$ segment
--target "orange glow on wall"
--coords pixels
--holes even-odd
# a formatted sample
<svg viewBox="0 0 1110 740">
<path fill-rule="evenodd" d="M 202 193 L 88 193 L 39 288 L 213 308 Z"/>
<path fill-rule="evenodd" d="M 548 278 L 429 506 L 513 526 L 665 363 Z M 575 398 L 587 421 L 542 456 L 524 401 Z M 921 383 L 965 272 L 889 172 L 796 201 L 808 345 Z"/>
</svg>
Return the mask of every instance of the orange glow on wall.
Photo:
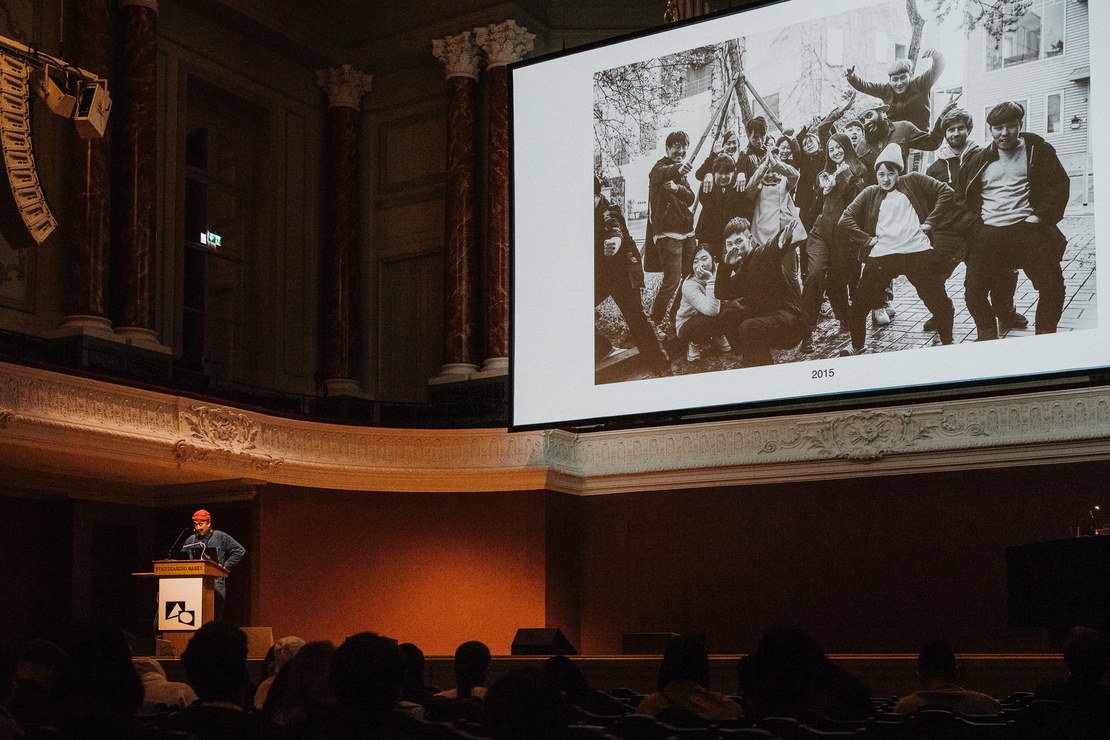
<svg viewBox="0 0 1110 740">
<path fill-rule="evenodd" d="M 544 493 L 402 494 L 280 489 L 275 485 L 258 498 L 259 534 L 251 621 L 273 626 L 275 637 L 294 633 L 306 639 L 329 639 L 337 643 L 350 634 L 369 629 L 417 645 L 428 655 L 451 655 L 460 642 L 475 639 L 485 642 L 495 654 L 507 654 L 517 627 L 544 626 L 545 608 Z"/>
</svg>

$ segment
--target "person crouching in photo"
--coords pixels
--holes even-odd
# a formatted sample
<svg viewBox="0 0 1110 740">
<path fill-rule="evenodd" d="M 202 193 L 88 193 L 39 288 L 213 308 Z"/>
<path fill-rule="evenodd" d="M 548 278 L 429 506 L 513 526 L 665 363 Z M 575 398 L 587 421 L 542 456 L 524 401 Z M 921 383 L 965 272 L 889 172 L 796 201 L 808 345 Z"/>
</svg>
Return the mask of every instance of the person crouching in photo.
<svg viewBox="0 0 1110 740">
<path fill-rule="evenodd" d="M 743 218 L 734 218 L 726 226 L 724 232 L 725 255 L 718 269 L 713 294 L 719 301 L 735 301 L 737 329 L 733 335 L 733 348 L 742 355 L 744 365 L 748 367 L 774 364 L 771 349 L 787 349 L 797 346 L 802 340 L 806 327 L 800 305 L 800 288 L 793 267 L 797 261 L 794 233 L 799 224 L 792 219 L 765 244 L 758 243 L 753 236 L 750 222 Z"/>
<path fill-rule="evenodd" d="M 906 173 L 899 144 L 889 144 L 877 157 L 875 167 L 878 184 L 867 187 L 849 204 L 839 222 L 850 240 L 859 246 L 865 255 L 863 271 L 848 317 L 853 349 L 842 351 L 842 356 L 866 352 L 866 317 L 885 300 L 884 290 L 893 278 L 904 274 L 917 292 L 918 296 L 936 320 L 940 344 L 953 343 L 954 308 L 945 288 L 945 274 L 940 255 L 932 246 L 931 232 L 946 226 L 951 217 L 953 190 L 941 182 L 920 173 Z"/>
<path fill-rule="evenodd" d="M 715 297 L 716 261 L 708 249 L 701 247 L 695 253 L 693 261 L 693 274 L 684 280 L 681 289 L 681 303 L 676 316 L 677 335 L 681 342 L 687 345 L 687 361 L 694 362 L 701 358 L 701 352 L 697 343 L 714 338 L 723 352 L 731 352 L 731 345 L 727 335 L 737 330 L 739 313 L 737 308 L 727 301 L 723 302 Z"/>
</svg>

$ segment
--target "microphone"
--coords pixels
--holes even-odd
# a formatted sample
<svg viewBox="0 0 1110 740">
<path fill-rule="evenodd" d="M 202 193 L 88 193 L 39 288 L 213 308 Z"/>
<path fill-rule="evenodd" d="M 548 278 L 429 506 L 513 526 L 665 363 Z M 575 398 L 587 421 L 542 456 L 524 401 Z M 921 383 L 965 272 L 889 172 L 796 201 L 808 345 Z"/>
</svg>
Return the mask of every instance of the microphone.
<svg viewBox="0 0 1110 740">
<path fill-rule="evenodd" d="M 204 541 L 199 541 L 189 544 L 183 545 L 181 549 L 184 550 L 191 549 L 199 547 L 202 548 L 200 555 L 198 559 L 204 560 L 206 556 L 207 545 Z"/>
<path fill-rule="evenodd" d="M 173 544 L 167 554 L 167 559 L 173 559 L 173 553 L 178 549 L 177 546 L 180 541 L 185 534 L 192 528 L 189 527 L 185 527 L 175 540 Z"/>
</svg>

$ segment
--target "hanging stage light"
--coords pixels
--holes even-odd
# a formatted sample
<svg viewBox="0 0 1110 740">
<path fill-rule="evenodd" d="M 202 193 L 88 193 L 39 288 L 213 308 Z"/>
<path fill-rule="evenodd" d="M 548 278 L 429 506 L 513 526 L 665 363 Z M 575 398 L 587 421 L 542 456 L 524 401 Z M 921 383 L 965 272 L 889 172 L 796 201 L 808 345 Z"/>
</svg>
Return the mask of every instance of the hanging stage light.
<svg viewBox="0 0 1110 740">
<path fill-rule="evenodd" d="M 72 116 L 77 103 L 77 98 L 61 87 L 53 77 L 51 65 L 47 64 L 42 69 L 34 71 L 32 77 L 32 86 L 39 96 L 53 113 L 67 119 Z M 68 88 L 68 81 L 63 75 L 60 82 Z"/>
<path fill-rule="evenodd" d="M 103 137 L 107 124 L 112 102 L 108 93 L 106 84 L 98 83 L 82 83 L 74 117 L 74 121 L 79 135 L 84 139 L 98 139 Z"/>
</svg>

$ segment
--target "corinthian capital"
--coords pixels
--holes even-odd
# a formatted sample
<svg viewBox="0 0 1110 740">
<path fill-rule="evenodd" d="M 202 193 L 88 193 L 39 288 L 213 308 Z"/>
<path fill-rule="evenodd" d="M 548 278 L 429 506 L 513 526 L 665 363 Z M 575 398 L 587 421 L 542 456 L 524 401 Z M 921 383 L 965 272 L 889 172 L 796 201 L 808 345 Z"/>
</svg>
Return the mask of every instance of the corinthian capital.
<svg viewBox="0 0 1110 740">
<path fill-rule="evenodd" d="M 519 61 L 533 48 L 534 34 L 529 32 L 510 19 L 498 24 L 475 28 L 475 39 L 486 55 L 488 68 L 506 65 Z"/>
<path fill-rule="evenodd" d="M 474 43 L 471 31 L 465 31 L 456 35 L 432 40 L 433 55 L 444 64 L 447 79 L 457 76 L 464 76 L 477 80 L 478 76 L 480 60 L 480 48 Z"/>
<path fill-rule="evenodd" d="M 344 64 L 337 67 L 315 71 L 315 83 L 327 93 L 328 108 L 341 107 L 346 107 L 359 110 L 361 97 L 371 90 L 372 75 L 361 73 L 348 64 Z"/>
</svg>

